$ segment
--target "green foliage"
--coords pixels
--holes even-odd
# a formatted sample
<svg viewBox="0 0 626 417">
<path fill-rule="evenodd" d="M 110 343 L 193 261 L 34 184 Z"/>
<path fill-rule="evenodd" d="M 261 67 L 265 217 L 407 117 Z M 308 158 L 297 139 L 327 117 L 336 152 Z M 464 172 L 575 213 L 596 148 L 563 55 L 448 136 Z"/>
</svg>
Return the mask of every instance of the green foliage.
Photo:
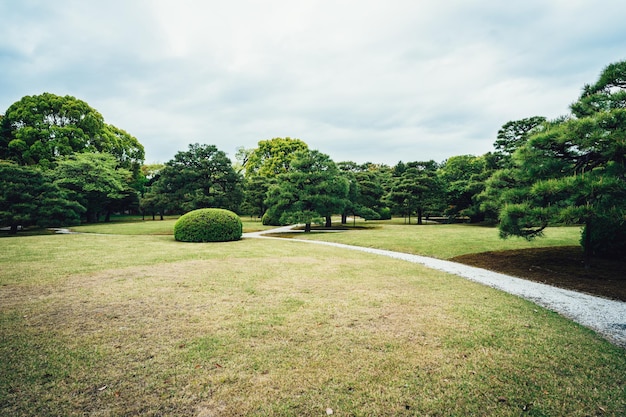
<svg viewBox="0 0 626 417">
<path fill-rule="evenodd" d="M 261 216 L 266 212 L 267 208 L 265 201 L 267 197 L 267 192 L 271 184 L 274 184 L 274 179 L 257 175 L 249 175 L 244 179 L 245 189 L 244 204 L 242 208 L 242 212 L 252 215 Z"/>
<path fill-rule="evenodd" d="M 444 194 L 447 207 L 444 213 L 451 216 L 469 216 L 472 222 L 481 221 L 485 219 L 485 213 L 480 208 L 480 203 L 475 197 L 485 190 L 485 180 L 493 173 L 493 169 L 489 164 L 488 156 L 461 155 L 452 157 L 448 159 L 441 165 L 437 171 L 437 175 L 442 182 L 442 186 L 445 190 Z"/>
<path fill-rule="evenodd" d="M 315 150 L 311 151 L 307 150 L 297 152 L 288 171 L 277 176 L 277 182 L 269 188 L 266 204 L 270 207 L 271 218 L 274 222 L 280 212 L 279 223 L 305 223 L 308 232 L 311 224 L 324 217 L 329 218 L 331 215 L 341 213 L 347 203 L 349 184 L 347 179 L 341 175 L 336 165 L 329 156 Z"/>
<path fill-rule="evenodd" d="M 239 240 L 242 235 L 242 221 L 236 214 L 229 210 L 212 208 L 205 208 L 192 211 L 180 217 L 174 226 L 174 236 L 177 241 L 190 242 L 219 242 Z"/>
<path fill-rule="evenodd" d="M 298 151 L 308 151 L 308 146 L 303 140 L 288 137 L 284 138 L 275 138 L 268 140 L 263 140 L 258 142 L 258 147 L 250 151 L 240 150 L 239 154 L 247 175 L 258 175 L 266 177 L 274 177 L 280 174 L 289 171 L 292 161 Z"/>
<path fill-rule="evenodd" d="M 380 220 L 388 220 L 392 218 L 392 213 L 390 208 L 386 207 L 381 207 L 383 208 L 379 209 L 378 213 L 380 217 Z"/>
<path fill-rule="evenodd" d="M 533 134 L 542 131 L 542 126 L 546 121 L 546 117 L 537 116 L 527 118 L 515 121 L 511 121 L 504 124 L 498 132 L 496 141 L 494 143 L 494 147 L 500 159 L 499 163 L 501 167 L 505 167 L 509 165 L 510 161 L 510 156 L 519 148 L 525 144 L 529 137 Z"/>
<path fill-rule="evenodd" d="M 271 207 L 263 214 L 262 219 L 262 224 L 266 226 L 280 226 L 285 225 L 285 223 L 281 223 L 281 213 L 279 212 L 274 208 Z"/>
<path fill-rule="evenodd" d="M 99 220 L 100 215 L 109 214 L 117 204 L 123 201 L 132 202 L 137 202 L 137 193 L 128 185 L 133 178 L 129 170 L 117 168 L 118 162 L 112 155 L 104 153 L 77 153 L 60 159 L 51 174 L 55 184 L 65 191 L 70 199 L 79 203 L 86 209 L 86 222 L 95 222 Z"/>
<path fill-rule="evenodd" d="M 70 201 L 65 193 L 55 185 L 36 168 L 20 166 L 6 161 L 0 161 L 0 226 L 11 226 L 11 233 L 16 233 L 19 226 L 37 225 L 43 227 L 69 225 L 79 223 L 80 214 L 86 209 L 75 201 Z"/>
<path fill-rule="evenodd" d="M 238 211 L 243 198 L 242 178 L 233 168 L 230 160 L 223 151 L 218 150 L 216 146 L 195 143 L 190 145 L 188 151 L 182 151 L 177 153 L 174 158 L 166 163 L 164 168 L 159 171 L 153 184 L 150 189 L 151 193 L 160 195 L 162 205 L 171 211 L 181 213 L 201 208 L 218 207 L 233 211 Z"/>
<path fill-rule="evenodd" d="M 59 157 L 70 155 L 79 152 L 105 152 L 114 155 L 121 167 L 128 169 L 137 177 L 145 156 L 143 147 L 136 138 L 121 129 L 105 123 L 101 114 L 83 101 L 71 96 L 59 96 L 48 93 L 34 96 L 26 96 L 8 108 L 4 117 L 0 119 L 0 159 L 12 160 L 22 165 L 39 165 L 45 168 L 51 168 Z"/>
<path fill-rule="evenodd" d="M 571 107 L 577 118 L 564 118 L 542 125 L 541 131 L 536 131 L 512 156 L 513 167 L 508 173 L 516 188 L 501 190 L 498 201 L 504 205 L 500 215 L 500 228 L 502 237 L 513 235 L 529 238 L 540 235 L 543 228 L 552 223 L 585 224 L 584 245 L 587 264 L 592 253 L 612 252 L 614 247 L 620 247 L 624 239 L 619 227 L 611 227 L 619 224 L 626 214 L 626 109 L 626 102 L 622 98 L 625 86 L 622 75 L 626 70 L 626 61 L 607 68 L 595 86 L 587 86 L 580 100 Z M 601 248 L 601 242 L 607 242 L 607 248 Z"/>
<path fill-rule="evenodd" d="M 418 224 L 422 224 L 422 220 L 423 216 L 429 214 L 440 214 L 443 210 L 441 206 L 443 189 L 441 181 L 437 176 L 437 164 L 433 161 L 428 161 L 424 162 L 410 162 L 406 164 L 399 162 L 394 169 L 394 176 L 391 189 L 386 198 L 392 203 L 394 208 L 397 213 L 408 216 L 410 221 L 410 216 L 415 213 L 418 218 Z"/>
<path fill-rule="evenodd" d="M 595 256 L 612 259 L 622 259 L 626 253 L 626 217 L 619 217 L 618 212 L 611 215 L 594 218 L 591 223 L 592 227 L 583 229 L 580 242 L 584 249 L 589 244 L 589 251 Z M 587 241 L 587 233 L 592 234 Z"/>
<path fill-rule="evenodd" d="M 98 150 L 99 135 L 104 125 L 104 119 L 100 114 L 83 101 L 70 96 L 63 97 L 48 93 L 44 93 L 37 96 L 26 96 L 8 108 L 0 126 L 0 159 L 11 159 L 23 165 L 39 164 L 46 166 L 59 156 L 87 150 L 94 151 Z"/>
</svg>

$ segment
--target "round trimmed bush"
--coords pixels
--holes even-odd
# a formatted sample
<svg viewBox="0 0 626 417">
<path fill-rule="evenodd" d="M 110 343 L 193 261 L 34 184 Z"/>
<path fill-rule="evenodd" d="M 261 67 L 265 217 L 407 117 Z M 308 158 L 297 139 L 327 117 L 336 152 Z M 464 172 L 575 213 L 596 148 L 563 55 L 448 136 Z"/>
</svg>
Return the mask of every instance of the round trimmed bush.
<svg viewBox="0 0 626 417">
<path fill-rule="evenodd" d="M 219 242 L 239 240 L 242 235 L 242 223 L 240 218 L 230 210 L 211 208 L 205 208 L 192 211 L 185 214 L 178 219 L 174 226 L 174 236 L 177 241 L 190 242 Z"/>
</svg>

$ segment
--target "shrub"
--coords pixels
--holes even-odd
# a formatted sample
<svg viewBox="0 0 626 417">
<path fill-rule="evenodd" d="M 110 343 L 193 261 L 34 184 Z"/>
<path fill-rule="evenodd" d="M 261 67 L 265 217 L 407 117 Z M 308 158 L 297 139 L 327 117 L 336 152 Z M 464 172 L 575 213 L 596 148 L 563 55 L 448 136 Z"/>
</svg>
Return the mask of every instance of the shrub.
<svg viewBox="0 0 626 417">
<path fill-rule="evenodd" d="M 604 216 L 600 216 L 592 220 L 591 235 L 591 253 L 595 256 L 611 259 L 619 259 L 623 257 L 626 252 L 626 219 L 620 217 L 616 215 L 612 217 Z M 585 227 L 582 232 L 581 241 L 581 246 L 585 247 L 587 231 Z"/>
<path fill-rule="evenodd" d="M 392 218 L 392 216 L 391 209 L 390 209 L 387 207 L 381 207 L 378 212 L 380 216 L 380 220 L 388 220 Z"/>
<path fill-rule="evenodd" d="M 192 211 L 185 214 L 178 219 L 174 226 L 174 236 L 177 241 L 192 242 L 217 242 L 239 240 L 242 235 L 242 224 L 241 220 L 236 214 L 229 210 L 212 208 L 205 208 Z"/>
<path fill-rule="evenodd" d="M 280 226 L 285 225 L 280 222 L 281 213 L 280 213 L 275 210 L 271 208 L 269 208 L 262 217 L 262 224 L 264 225 L 275 226 Z"/>
</svg>

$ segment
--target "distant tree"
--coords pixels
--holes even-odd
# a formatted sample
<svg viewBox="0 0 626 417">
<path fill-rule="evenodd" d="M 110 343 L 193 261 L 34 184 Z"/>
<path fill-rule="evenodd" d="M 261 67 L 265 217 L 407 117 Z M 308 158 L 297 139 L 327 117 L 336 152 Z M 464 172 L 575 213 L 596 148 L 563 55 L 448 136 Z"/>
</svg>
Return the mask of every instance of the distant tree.
<svg viewBox="0 0 626 417">
<path fill-rule="evenodd" d="M 129 185 L 132 179 L 132 174 L 127 169 L 117 168 L 117 161 L 112 155 L 105 153 L 78 153 L 58 159 L 57 166 L 50 172 L 55 184 L 65 191 L 69 199 L 77 202 L 85 208 L 86 221 L 90 223 L 99 221 L 101 215 L 105 215 L 107 222 L 112 211 L 124 201 L 132 200 L 137 203 L 137 193 Z"/>
<path fill-rule="evenodd" d="M 254 149 L 240 151 L 243 159 L 246 176 L 253 175 L 258 175 L 268 177 L 274 177 L 289 170 L 291 162 L 295 156 L 297 151 L 304 151 L 308 150 L 308 145 L 300 139 L 287 138 L 275 138 L 268 140 L 263 140 L 258 142 L 258 147 Z"/>
<path fill-rule="evenodd" d="M 341 174 L 336 165 L 329 156 L 314 150 L 300 150 L 295 155 L 288 170 L 278 175 L 276 184 L 270 187 L 266 204 L 271 208 L 267 211 L 273 216 L 280 216 L 281 223 L 305 223 L 305 232 L 310 232 L 311 224 L 325 219 L 326 226 L 330 228 L 331 215 L 341 213 L 347 202 L 349 183 Z"/>
<path fill-rule="evenodd" d="M 349 182 L 349 190 L 347 203 L 342 214 L 342 224 L 347 223 L 347 216 L 358 216 L 367 220 L 376 220 L 381 218 L 381 212 L 385 206 L 382 202 L 382 198 L 384 193 L 376 167 L 371 164 L 366 164 L 360 165 L 350 161 L 345 161 L 337 164 L 338 167 Z"/>
<path fill-rule="evenodd" d="M 86 209 L 76 202 L 69 200 L 65 194 L 56 186 L 37 168 L 20 166 L 7 161 L 0 161 L 0 226 L 10 227 L 10 234 L 16 234 L 20 225 L 24 227 L 35 225 L 43 227 L 64 226 L 79 223 L 81 214 Z"/>
<path fill-rule="evenodd" d="M 265 203 L 267 197 L 267 193 L 271 185 L 275 182 L 275 178 L 270 178 L 258 175 L 252 175 L 244 179 L 244 205 L 245 209 L 242 209 L 242 211 L 253 216 L 262 216 L 266 211 L 268 207 Z"/>
<path fill-rule="evenodd" d="M 481 156 L 465 155 L 451 157 L 442 163 L 437 172 L 438 176 L 441 180 L 445 191 L 444 196 L 447 208 L 445 213 L 452 216 L 468 216 L 472 222 L 481 221 L 485 219 L 485 214 L 480 208 L 480 203 L 477 199 L 477 195 L 484 191 L 486 179 L 493 173 L 494 167 L 490 165 L 488 155 Z"/>
<path fill-rule="evenodd" d="M 530 135 L 540 132 L 544 123 L 546 122 L 546 117 L 536 116 L 515 121 L 510 121 L 504 124 L 497 134 L 497 138 L 493 145 L 496 150 L 495 154 L 499 159 L 499 164 L 501 168 L 509 167 L 511 160 L 511 155 L 520 147 L 526 143 Z"/>
<path fill-rule="evenodd" d="M 243 199 L 242 178 L 234 169 L 230 160 L 223 151 L 218 150 L 216 146 L 195 143 L 190 145 L 188 150 L 178 152 L 173 159 L 165 163 L 165 167 L 159 172 L 158 178 L 151 187 L 151 192 L 161 195 L 163 204 L 170 210 L 181 213 L 201 208 L 222 208 L 237 212 Z"/>
<path fill-rule="evenodd" d="M 419 225 L 423 224 L 423 217 L 426 212 L 438 211 L 441 204 L 441 195 L 442 191 L 441 184 L 436 174 L 438 165 L 433 161 L 427 161 L 425 162 L 412 162 L 405 164 L 401 162 L 394 168 L 393 184 L 389 193 L 386 198 L 394 204 L 396 211 L 404 215 L 408 216 L 409 224 L 412 213 L 416 213 Z"/>
</svg>

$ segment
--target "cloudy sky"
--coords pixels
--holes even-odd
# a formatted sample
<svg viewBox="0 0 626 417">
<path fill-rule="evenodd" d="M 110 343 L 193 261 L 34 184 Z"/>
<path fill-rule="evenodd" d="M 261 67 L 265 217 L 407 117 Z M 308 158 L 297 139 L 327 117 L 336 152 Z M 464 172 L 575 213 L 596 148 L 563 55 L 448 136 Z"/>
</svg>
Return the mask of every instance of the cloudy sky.
<svg viewBox="0 0 626 417">
<path fill-rule="evenodd" d="M 310 147 L 328 154 L 336 161 L 374 162 L 392 165 L 399 161 L 432 160 L 440 162 L 451 156 L 465 154 L 479 155 L 491 150 L 499 127 L 509 121 L 537 115 L 553 118 L 565 114 L 586 83 L 593 83 L 606 65 L 626 59 L 626 3 L 622 0 L 314 0 L 223 0 L 40 0 L 0 0 L 0 114 L 21 97 L 45 92 L 74 96 L 87 102 L 104 116 L 106 122 L 128 131 L 146 147 L 146 162 L 165 162 L 194 142 L 213 144 L 233 158 L 238 147 L 254 148 L 259 140 L 288 136 L 304 140 Z"/>
</svg>

